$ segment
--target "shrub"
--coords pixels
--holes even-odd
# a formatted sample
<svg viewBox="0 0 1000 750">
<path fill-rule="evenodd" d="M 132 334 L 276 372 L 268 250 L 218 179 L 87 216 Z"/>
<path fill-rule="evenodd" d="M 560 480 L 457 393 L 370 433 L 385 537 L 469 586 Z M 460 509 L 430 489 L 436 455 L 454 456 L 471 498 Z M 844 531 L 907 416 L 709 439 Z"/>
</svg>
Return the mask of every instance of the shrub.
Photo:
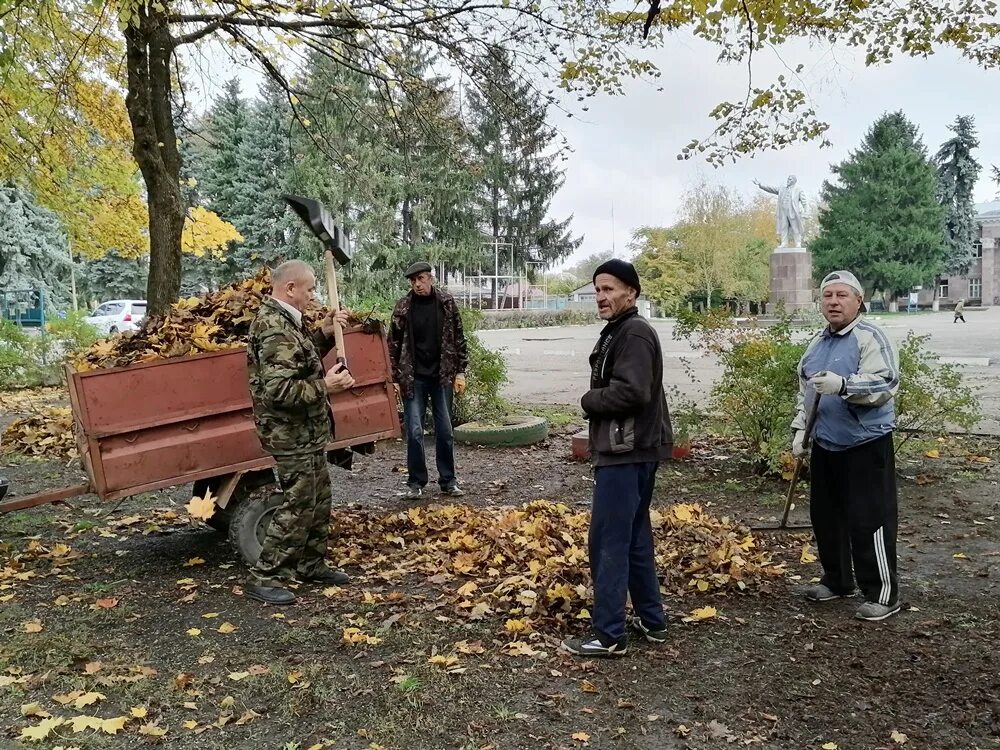
<svg viewBox="0 0 1000 750">
<path fill-rule="evenodd" d="M 956 427 L 970 431 L 981 419 L 981 407 L 978 397 L 972 388 L 964 383 L 961 368 L 957 365 L 940 363 L 937 356 L 925 349 L 926 335 L 916 335 L 910 332 L 899 348 L 901 377 L 900 388 L 896 397 L 897 425 L 896 452 L 910 447 L 909 440 L 917 433 L 941 435 Z"/>
<path fill-rule="evenodd" d="M 565 309 L 561 310 L 503 310 L 484 315 L 479 328 L 484 330 L 491 329 L 503 329 L 579 325 L 599 322 L 595 305 L 594 310 L 586 311 Z"/>
<path fill-rule="evenodd" d="M 712 311 L 704 315 L 688 314 L 678 320 L 674 337 L 688 339 L 695 348 L 718 357 L 724 372 L 712 388 L 710 405 L 713 411 L 734 427 L 743 440 L 747 457 L 757 471 L 779 473 L 786 461 L 798 388 L 797 365 L 808 343 L 794 340 L 787 320 L 770 327 L 737 327 L 727 315 Z M 959 367 L 937 363 L 937 356 L 925 349 L 926 337 L 910 333 L 900 347 L 900 388 L 895 401 L 897 420 L 896 451 L 906 446 L 914 432 L 941 434 L 954 427 L 971 429 L 980 419 L 979 401 L 973 390 L 963 383 Z"/>
<path fill-rule="evenodd" d="M 5 320 L 0 321 L 0 389 L 7 389 L 57 384 L 63 380 L 62 363 L 65 357 L 89 346 L 98 340 L 99 334 L 95 328 L 83 320 L 87 313 L 74 311 L 63 318 L 56 318 L 46 324 L 45 334 L 37 336 L 30 334 L 13 323 Z"/>
</svg>

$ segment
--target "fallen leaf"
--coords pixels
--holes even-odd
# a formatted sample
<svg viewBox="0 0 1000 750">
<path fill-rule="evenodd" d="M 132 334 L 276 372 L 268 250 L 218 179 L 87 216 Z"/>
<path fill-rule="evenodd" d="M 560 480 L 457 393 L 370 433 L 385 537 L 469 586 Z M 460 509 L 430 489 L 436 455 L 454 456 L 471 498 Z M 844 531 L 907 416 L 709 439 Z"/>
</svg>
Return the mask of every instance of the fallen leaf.
<svg viewBox="0 0 1000 750">
<path fill-rule="evenodd" d="M 838 750 L 838 745 L 833 742 L 829 742 L 822 745 L 822 750 Z"/>
<path fill-rule="evenodd" d="M 205 564 L 205 559 L 196 556 L 189 559 L 183 564 L 183 567 L 189 567 L 201 565 Z M 211 513 L 210 515 L 207 517 L 211 517 Z"/>
<path fill-rule="evenodd" d="M 64 724 L 66 720 L 59 717 L 45 718 L 37 725 L 33 727 L 27 727 L 22 730 L 19 738 L 24 740 L 41 742 L 46 739 L 51 732 L 56 728 Z"/>
<path fill-rule="evenodd" d="M 590 735 L 584 732 L 576 732 L 571 735 L 572 739 L 580 742 L 587 743 L 590 739 Z"/>
<path fill-rule="evenodd" d="M 214 498 L 210 489 L 206 489 L 204 497 L 193 497 L 185 507 L 188 513 L 194 518 L 207 521 L 214 515 L 216 507 Z"/>
<path fill-rule="evenodd" d="M 197 628 L 191 628 L 186 631 L 187 635 L 194 637 L 200 636 L 202 631 Z"/>
<path fill-rule="evenodd" d="M 95 603 L 97 607 L 104 609 L 110 609 L 116 607 L 120 601 L 116 598 L 101 598 L 103 599 L 98 599 Z"/>
<path fill-rule="evenodd" d="M 812 553 L 811 545 L 807 543 L 803 547 L 800 556 L 800 563 L 804 564 L 816 562 L 817 558 L 815 554 Z"/>
<path fill-rule="evenodd" d="M 960 552 L 958 553 L 953 554 L 953 558 L 956 559 L 965 560 L 970 559 L 964 553 Z"/>
<path fill-rule="evenodd" d="M 34 703 L 24 704 L 20 707 L 21 715 L 24 717 L 38 716 L 39 717 L 46 718 L 51 715 L 43 709 L 39 703 L 35 702 Z"/>
<path fill-rule="evenodd" d="M 691 610 L 690 616 L 695 620 L 703 620 L 716 617 L 717 611 L 715 607 L 709 606 Z"/>
<path fill-rule="evenodd" d="M 294 670 L 287 673 L 286 678 L 289 684 L 295 684 L 301 679 L 302 675 L 300 671 Z"/>
<path fill-rule="evenodd" d="M 591 682 L 585 679 L 580 682 L 580 689 L 582 692 L 594 694 L 599 693 L 599 689 Z"/>
<path fill-rule="evenodd" d="M 136 706 L 138 707 L 133 707 L 130 711 L 131 717 L 139 719 L 146 718 L 147 714 L 147 708 L 142 706 Z"/>
<path fill-rule="evenodd" d="M 100 730 L 104 721 L 98 717 L 83 715 L 71 717 L 69 721 L 73 733 L 78 733 L 89 730 Z"/>
<path fill-rule="evenodd" d="M 929 458 L 936 459 L 940 457 L 940 453 L 937 449 L 933 449 L 926 452 L 925 455 Z M 833 749 L 828 748 L 824 745 L 824 750 L 835 750 L 835 745 Z M 832 742 L 827 744 L 833 744 Z"/>
<path fill-rule="evenodd" d="M 691 732 L 690 728 L 683 724 L 679 724 L 674 730 L 676 734 L 682 737 L 687 737 Z"/>
<path fill-rule="evenodd" d="M 247 672 L 233 672 L 228 675 L 230 680 L 236 681 L 240 681 L 249 677 L 251 673 Z"/>
<path fill-rule="evenodd" d="M 29 633 L 37 633 L 43 631 L 43 626 L 40 621 L 34 620 L 36 621 L 30 621 L 23 624 L 23 628 L 24 632 Z"/>
<path fill-rule="evenodd" d="M 92 705 L 106 698 L 104 694 L 96 692 L 85 692 L 73 701 L 74 708 L 81 709 L 87 706 Z"/>
<path fill-rule="evenodd" d="M 84 669 L 85 673 L 90 675 L 98 673 L 102 669 L 103 665 L 100 661 L 96 661 L 85 663 Z"/>
<path fill-rule="evenodd" d="M 437 655 L 432 656 L 428 659 L 428 663 L 447 669 L 447 668 L 452 667 L 458 664 L 458 657 L 453 655 L 444 656 L 446 655 L 437 654 Z"/>
<path fill-rule="evenodd" d="M 230 634 L 235 632 L 239 629 L 232 624 L 228 622 L 223 622 L 216 631 L 222 634 Z"/>
<path fill-rule="evenodd" d="M 138 733 L 143 735 L 153 737 L 161 737 L 165 735 L 168 730 L 155 724 L 148 723 L 139 727 Z"/>
<path fill-rule="evenodd" d="M 128 718 L 123 716 L 102 721 L 100 729 L 104 733 L 112 735 L 116 735 L 118 731 L 122 730 Z"/>
<path fill-rule="evenodd" d="M 909 739 L 907 735 L 894 729 L 890 735 L 890 739 L 894 742 L 900 745 L 905 744 Z"/>
<path fill-rule="evenodd" d="M 203 613 L 202 618 L 207 619 L 213 619 L 219 617 L 219 613 L 215 612 L 214 612 Z"/>
<path fill-rule="evenodd" d="M 194 720 L 187 720 L 183 722 L 184 728 L 191 730 L 197 728 L 198 722 Z"/>
</svg>

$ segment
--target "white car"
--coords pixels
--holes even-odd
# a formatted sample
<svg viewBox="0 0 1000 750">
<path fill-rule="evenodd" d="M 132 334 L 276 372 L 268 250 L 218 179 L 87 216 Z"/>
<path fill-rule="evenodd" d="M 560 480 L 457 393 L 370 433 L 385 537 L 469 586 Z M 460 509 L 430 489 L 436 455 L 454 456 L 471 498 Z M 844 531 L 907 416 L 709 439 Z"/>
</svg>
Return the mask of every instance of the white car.
<svg viewBox="0 0 1000 750">
<path fill-rule="evenodd" d="M 147 304 L 146 300 L 111 300 L 100 304 L 90 315 L 85 317 L 84 321 L 95 327 L 99 333 L 110 335 L 121 332 L 136 330 L 139 326 L 146 314 Z"/>
</svg>

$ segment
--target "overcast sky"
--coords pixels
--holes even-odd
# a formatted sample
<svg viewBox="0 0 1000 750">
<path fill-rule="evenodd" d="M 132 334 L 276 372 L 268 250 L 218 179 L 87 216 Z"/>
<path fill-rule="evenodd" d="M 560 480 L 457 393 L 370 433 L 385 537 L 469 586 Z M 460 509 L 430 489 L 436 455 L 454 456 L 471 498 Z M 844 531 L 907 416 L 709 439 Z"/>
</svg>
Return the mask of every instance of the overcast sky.
<svg viewBox="0 0 1000 750">
<path fill-rule="evenodd" d="M 573 117 L 551 109 L 551 122 L 561 130 L 573 150 L 566 165 L 566 184 L 552 203 L 551 216 L 560 219 L 572 214 L 574 232 L 586 239 L 565 266 L 613 246 L 623 256 L 632 230 L 643 225 L 668 225 L 676 219 L 675 209 L 681 193 L 701 176 L 751 194 L 756 191 L 752 179 L 777 186 L 793 173 L 812 200 L 816 198 L 832 163 L 837 163 L 859 144 L 870 124 L 882 113 L 900 109 L 918 125 L 931 155 L 950 134 L 946 127 L 959 115 L 974 114 L 981 143 L 978 156 L 983 168 L 976 196 L 978 201 L 992 200 L 998 192 L 991 178 L 991 164 L 1000 162 L 1000 99 L 993 97 L 1000 72 L 987 73 L 949 52 L 924 60 L 903 59 L 882 68 L 866 68 L 857 54 L 845 48 L 815 47 L 797 43 L 755 55 L 755 85 L 765 87 L 781 73 L 794 77 L 793 70 L 799 62 L 806 66 L 799 79 L 821 119 L 829 123 L 830 148 L 820 148 L 818 143 L 793 145 L 780 152 L 769 152 L 717 169 L 696 158 L 679 162 L 676 155 L 692 138 L 706 139 L 715 125 L 707 114 L 721 101 L 742 101 L 747 85 L 745 66 L 720 66 L 715 47 L 684 35 L 673 35 L 653 57 L 663 74 L 658 80 L 629 82 L 625 96 L 600 96 L 580 104 L 571 96 L 566 105 Z M 231 75 L 241 75 L 244 93 L 254 96 L 261 77 L 214 57 L 194 78 L 202 102 Z"/>
<path fill-rule="evenodd" d="M 998 191 L 991 178 L 991 163 L 1000 163 L 1000 102 L 991 94 L 1000 78 L 1000 72 L 987 73 L 949 53 L 926 60 L 903 60 L 881 68 L 865 68 L 859 57 L 844 49 L 812 49 L 802 44 L 759 55 L 754 84 L 762 86 L 803 62 L 803 84 L 820 118 L 831 124 L 827 135 L 833 147 L 820 148 L 818 144 L 800 144 L 716 169 L 699 160 L 678 161 L 676 156 L 692 138 L 707 138 L 714 126 L 708 114 L 719 101 L 740 101 L 746 89 L 746 67 L 723 66 L 715 61 L 715 49 L 702 42 L 676 37 L 655 58 L 664 75 L 656 82 L 632 82 L 625 97 L 602 97 L 588 103 L 589 112 L 557 121 L 575 151 L 567 163 L 566 184 L 552 204 L 553 217 L 575 216 L 574 229 L 586 239 L 569 263 L 614 246 L 622 254 L 633 229 L 643 225 L 668 225 L 675 220 L 675 208 L 683 190 L 703 176 L 750 194 L 757 190 L 752 179 L 778 186 L 792 173 L 811 197 L 817 196 L 831 164 L 839 162 L 859 144 L 869 126 L 883 112 L 900 109 L 916 123 L 931 154 L 952 134 L 947 129 L 957 115 L 974 115 L 981 143 L 978 156 L 983 168 L 976 196 L 978 201 L 992 200 Z"/>
</svg>

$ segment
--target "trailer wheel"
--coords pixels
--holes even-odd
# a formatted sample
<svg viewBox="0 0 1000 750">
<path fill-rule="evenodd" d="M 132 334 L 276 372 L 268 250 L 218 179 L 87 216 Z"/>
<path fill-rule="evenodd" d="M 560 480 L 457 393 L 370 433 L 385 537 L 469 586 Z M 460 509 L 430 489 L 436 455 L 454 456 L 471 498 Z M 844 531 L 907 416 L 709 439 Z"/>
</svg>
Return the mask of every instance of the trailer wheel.
<svg viewBox="0 0 1000 750">
<path fill-rule="evenodd" d="M 266 532 L 275 511 L 283 502 L 283 496 L 280 492 L 272 494 L 252 494 L 242 498 L 236 503 L 230 515 L 228 535 L 231 544 L 239 553 L 248 566 L 253 566 L 259 558 Z"/>
</svg>

